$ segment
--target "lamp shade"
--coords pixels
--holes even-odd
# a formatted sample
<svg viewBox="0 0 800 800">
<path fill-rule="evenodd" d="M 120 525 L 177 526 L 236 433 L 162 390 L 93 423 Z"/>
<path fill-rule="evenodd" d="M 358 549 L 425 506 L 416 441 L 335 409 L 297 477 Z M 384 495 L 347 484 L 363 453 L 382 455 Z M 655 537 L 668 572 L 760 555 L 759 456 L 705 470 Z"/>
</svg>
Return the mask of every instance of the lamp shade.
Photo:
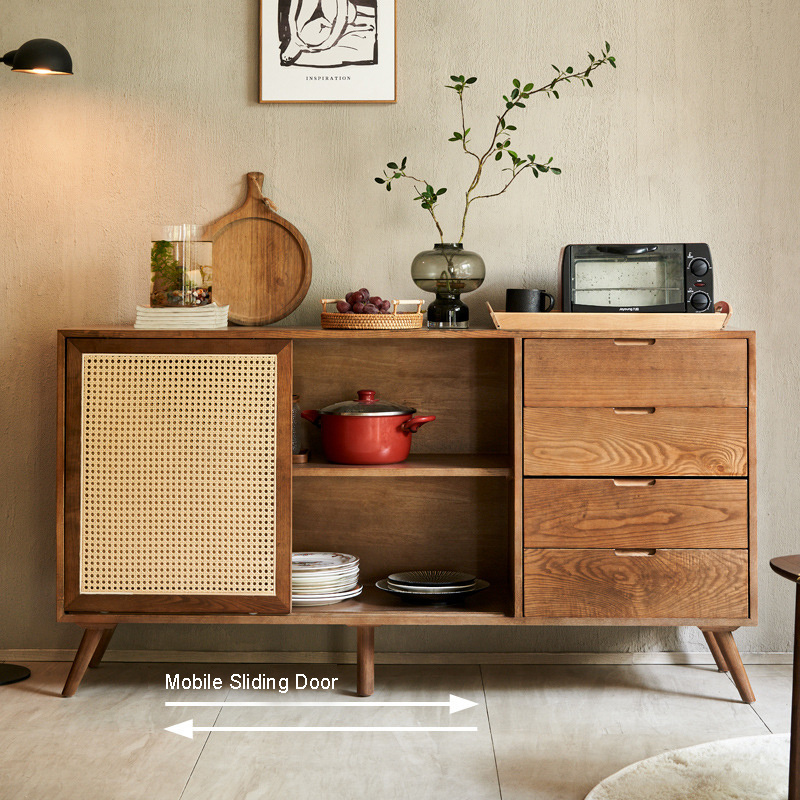
<svg viewBox="0 0 800 800">
<path fill-rule="evenodd" d="M 70 54 L 64 46 L 58 42 L 50 39 L 38 38 L 27 41 L 16 50 L 5 54 L 2 61 L 11 66 L 12 71 L 40 74 L 72 75 L 72 62 Z"/>
</svg>

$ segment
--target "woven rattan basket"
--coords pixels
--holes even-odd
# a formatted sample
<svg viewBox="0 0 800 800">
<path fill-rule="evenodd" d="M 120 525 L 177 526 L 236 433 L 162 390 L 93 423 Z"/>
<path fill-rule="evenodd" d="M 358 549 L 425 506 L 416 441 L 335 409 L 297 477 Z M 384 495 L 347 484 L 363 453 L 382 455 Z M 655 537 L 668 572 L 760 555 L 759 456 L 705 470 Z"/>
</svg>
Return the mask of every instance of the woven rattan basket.
<svg viewBox="0 0 800 800">
<path fill-rule="evenodd" d="M 327 304 L 338 303 L 339 299 L 321 299 L 323 310 L 321 316 L 321 328 L 326 329 L 373 330 L 405 330 L 422 328 L 423 323 L 422 300 L 392 300 L 393 308 L 390 314 L 363 314 L 330 312 L 326 310 Z M 417 308 L 415 312 L 408 312 L 398 313 L 399 304 L 416 304 Z"/>
</svg>

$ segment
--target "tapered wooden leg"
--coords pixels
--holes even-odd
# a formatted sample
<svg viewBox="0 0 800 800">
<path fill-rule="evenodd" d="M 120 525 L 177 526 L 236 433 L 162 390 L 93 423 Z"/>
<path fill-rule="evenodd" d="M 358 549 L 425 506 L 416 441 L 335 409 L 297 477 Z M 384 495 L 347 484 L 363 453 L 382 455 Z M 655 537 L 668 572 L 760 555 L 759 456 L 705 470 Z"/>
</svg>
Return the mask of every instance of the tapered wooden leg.
<svg viewBox="0 0 800 800">
<path fill-rule="evenodd" d="M 796 595 L 795 616 L 795 631 L 793 665 L 790 737 L 789 786 L 788 795 L 789 800 L 800 800 L 800 584 L 798 584 Z"/>
<path fill-rule="evenodd" d="M 725 662 L 729 668 L 732 679 L 744 703 L 753 703 L 755 698 L 731 630 L 716 630 L 712 632 Z"/>
<path fill-rule="evenodd" d="M 374 691 L 374 626 L 358 626 L 357 631 L 357 696 L 371 696 Z"/>
<path fill-rule="evenodd" d="M 85 673 L 106 628 L 85 628 L 83 636 L 61 695 L 68 698 L 74 695 Z"/>
<path fill-rule="evenodd" d="M 99 642 L 89 663 L 89 668 L 97 668 L 101 661 L 116 628 L 116 624 L 113 627 L 107 628 L 102 631 L 101 637 Z"/>
<path fill-rule="evenodd" d="M 721 652 L 714 635 L 711 631 L 701 630 L 711 653 L 720 672 L 728 672 L 728 666 Z"/>
</svg>

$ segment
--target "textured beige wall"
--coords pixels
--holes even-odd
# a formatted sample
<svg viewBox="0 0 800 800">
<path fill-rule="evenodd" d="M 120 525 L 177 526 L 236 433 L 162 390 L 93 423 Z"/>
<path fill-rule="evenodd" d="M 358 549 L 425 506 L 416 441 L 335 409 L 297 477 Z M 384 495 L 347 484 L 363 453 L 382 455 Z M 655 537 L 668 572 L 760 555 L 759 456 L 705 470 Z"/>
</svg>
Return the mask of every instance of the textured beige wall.
<svg viewBox="0 0 800 800">
<path fill-rule="evenodd" d="M 314 323 L 318 299 L 365 283 L 385 296 L 415 295 L 408 268 L 414 253 L 435 241 L 431 222 L 400 191 L 382 192 L 371 179 L 388 159 L 406 155 L 412 165 L 455 194 L 470 164 L 446 138 L 458 123 L 455 95 L 441 87 L 453 70 L 480 76 L 467 109 L 476 140 L 488 133 L 497 98 L 514 76 L 539 82 L 550 75 L 550 64 L 577 64 L 606 39 L 613 43 L 620 69 L 599 71 L 593 90 L 567 86 L 560 101 L 538 98 L 518 121 L 523 153 L 553 154 L 565 174 L 522 182 L 505 196 L 475 207 L 465 242 L 485 257 L 489 277 L 471 303 L 480 322 L 484 300 L 500 303 L 505 286 L 526 284 L 555 289 L 558 248 L 572 241 L 708 241 L 715 259 L 717 296 L 731 301 L 736 326 L 759 331 L 760 626 L 737 635 L 743 650 L 784 652 L 789 646 L 791 587 L 770 573 L 769 557 L 798 551 L 798 375 L 797 334 L 800 179 L 796 55 L 800 42 L 800 6 L 793 0 L 636 0 L 503 0 L 499 2 L 398 0 L 398 97 L 397 105 L 258 105 L 257 100 L 258 0 L 40 2 L 4 0 L 0 44 L 6 51 L 37 35 L 64 41 L 75 59 L 75 78 L 39 79 L 0 70 L 1 147 L 0 273 L 2 277 L 2 464 L 0 590 L 0 648 L 62 648 L 75 644 L 76 630 L 54 623 L 55 332 L 58 327 L 132 322 L 135 304 L 147 302 L 149 237 L 152 225 L 181 221 L 207 222 L 239 204 L 245 171 L 264 171 L 266 192 L 307 237 L 315 263 L 309 299 L 288 322 Z M 382 630 L 378 646 L 385 650 L 702 650 L 698 631 L 587 628 L 566 630 Z M 353 643 L 340 629 L 131 627 L 116 634 L 115 647 L 211 649 L 341 649 Z M 452 194 L 441 217 L 452 232 L 459 216 Z"/>
</svg>

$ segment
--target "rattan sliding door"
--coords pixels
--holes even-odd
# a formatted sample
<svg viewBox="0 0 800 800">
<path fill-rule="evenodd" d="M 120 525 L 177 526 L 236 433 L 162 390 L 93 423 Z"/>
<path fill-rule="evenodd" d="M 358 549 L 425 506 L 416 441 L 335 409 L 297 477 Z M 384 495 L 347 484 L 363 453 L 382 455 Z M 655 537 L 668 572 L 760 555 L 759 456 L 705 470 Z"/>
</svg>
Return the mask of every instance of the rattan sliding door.
<svg viewBox="0 0 800 800">
<path fill-rule="evenodd" d="M 291 494 L 291 342 L 221 338 L 165 338 L 67 338 L 64 350 L 64 509 L 63 580 L 65 612 L 154 613 L 286 613 L 290 610 Z"/>
</svg>

